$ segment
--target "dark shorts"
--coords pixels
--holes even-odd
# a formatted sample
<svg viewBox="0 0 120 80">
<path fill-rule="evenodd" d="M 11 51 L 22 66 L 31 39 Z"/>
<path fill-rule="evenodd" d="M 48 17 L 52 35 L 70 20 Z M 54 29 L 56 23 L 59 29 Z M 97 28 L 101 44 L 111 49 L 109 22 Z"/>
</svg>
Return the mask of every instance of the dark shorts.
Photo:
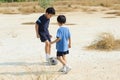
<svg viewBox="0 0 120 80">
<path fill-rule="evenodd" d="M 40 34 L 40 38 L 41 42 L 45 42 L 47 39 L 50 43 L 51 41 L 50 36 L 49 35 L 41 34 Z"/>
<path fill-rule="evenodd" d="M 57 57 L 67 55 L 65 54 L 69 54 L 69 50 L 64 52 L 57 51 Z"/>
</svg>

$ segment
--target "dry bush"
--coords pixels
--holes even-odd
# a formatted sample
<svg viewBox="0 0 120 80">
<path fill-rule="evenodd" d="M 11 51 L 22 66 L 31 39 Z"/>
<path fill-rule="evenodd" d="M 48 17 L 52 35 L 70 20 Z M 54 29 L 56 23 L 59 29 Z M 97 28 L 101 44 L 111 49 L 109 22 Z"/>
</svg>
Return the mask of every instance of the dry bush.
<svg viewBox="0 0 120 80">
<path fill-rule="evenodd" d="M 74 11 L 74 9 L 70 7 L 66 6 L 55 6 L 56 12 L 69 12 Z"/>
<path fill-rule="evenodd" d="M 120 16 L 120 12 L 119 11 L 116 15 L 116 16 Z"/>
<path fill-rule="evenodd" d="M 26 23 L 21 23 L 24 25 L 35 25 L 35 22 L 24 22 Z"/>
<path fill-rule="evenodd" d="M 0 8 L 0 13 L 7 14 L 21 13 L 25 14 L 28 13 L 32 13 L 43 12 L 43 9 L 39 6 L 38 2 L 20 2 L 16 3 L 18 2 L 15 2 L 11 3 L 1 3 Z"/>
<path fill-rule="evenodd" d="M 114 50 L 120 50 L 120 40 L 115 40 L 115 43 Z"/>
<path fill-rule="evenodd" d="M 105 14 L 117 14 L 119 12 L 116 11 L 112 11 L 114 12 L 108 12 Z"/>
<path fill-rule="evenodd" d="M 114 16 L 108 16 L 106 17 L 102 17 L 105 18 L 117 18 Z"/>
<path fill-rule="evenodd" d="M 87 7 L 81 7 L 81 11 L 89 13 L 97 12 L 98 10 L 98 9 Z"/>
<path fill-rule="evenodd" d="M 99 8 L 94 8 L 90 9 L 89 7 L 87 8 L 80 8 L 80 6 L 101 6 L 105 8 L 106 7 L 112 8 L 110 7 L 114 6 L 114 9 L 117 9 L 115 8 L 120 9 L 119 5 L 120 7 L 120 0 L 68 0 L 60 1 L 62 0 L 57 0 L 57 1 L 53 3 L 53 7 L 54 5 L 57 9 L 57 11 L 61 11 L 65 12 L 70 11 L 77 11 L 75 10 L 80 11 L 82 9 L 84 11 L 86 11 L 90 13 L 95 12 L 99 10 Z M 106 9 L 102 9 L 103 11 Z"/>
<path fill-rule="evenodd" d="M 119 6 L 120 1 L 118 0 L 66 0 L 60 1 L 62 0 L 57 0 L 53 2 L 52 5 L 53 6 L 54 6 L 57 12 L 68 12 L 75 11 L 79 11 L 81 10 L 80 5 L 85 6 L 98 6 L 109 7 L 115 9 L 120 9 L 120 4 Z M 39 5 L 38 1 L 34 2 L 20 2 L 16 3 L 18 2 L 8 3 L 1 3 L 0 6 L 1 8 L 6 7 L 6 8 L 11 7 L 16 7 L 16 8 L 19 12 L 20 13 L 32 13 L 39 12 L 43 12 L 43 10 Z M 90 9 L 82 8 L 83 11 L 87 11 L 89 13 L 95 12 L 99 10 L 92 8 L 94 9 Z M 9 13 L 13 13 L 11 12 L 6 12 Z M 2 12 L 1 10 L 0 12 Z"/>
<path fill-rule="evenodd" d="M 65 12 L 78 11 L 82 11 L 80 10 L 87 11 L 89 13 L 95 12 L 99 10 L 98 8 L 94 8 L 90 9 L 91 8 L 85 9 L 87 8 L 81 8 L 81 6 L 101 6 L 105 7 L 103 8 L 108 7 L 112 9 L 115 9 L 120 10 L 120 0 L 66 0 L 60 1 L 62 0 L 57 0 L 55 1 L 50 5 L 54 6 L 57 12 Z M 5 8 L 11 7 L 15 7 L 13 8 L 17 7 L 16 8 L 19 12 L 20 13 L 29 13 L 42 12 L 44 11 L 43 8 L 40 7 L 38 1 L 34 2 L 20 2 L 16 3 L 18 2 L 8 3 L 2 3 L 0 4 L 0 8 L 4 8 L 7 7 Z M 9 13 L 13 13 L 11 12 L 6 12 Z M 2 12 L 1 9 L 0 12 Z M 118 13 L 117 15 L 119 15 Z M 5 14 L 5 11 L 4 12 Z"/>
<path fill-rule="evenodd" d="M 38 2 L 13 2 L 11 3 L 1 3 L 0 7 L 19 7 L 20 6 L 25 7 L 35 5 L 39 5 Z"/>
<path fill-rule="evenodd" d="M 120 10 L 120 4 L 113 4 L 115 5 L 111 6 L 111 9 L 118 10 Z"/>
<path fill-rule="evenodd" d="M 101 6 L 108 7 L 114 5 L 112 4 L 120 3 L 120 0 L 78 0 L 80 1 L 82 5 L 93 6 Z"/>
<path fill-rule="evenodd" d="M 24 14 L 28 13 L 32 13 L 43 12 L 43 9 L 41 7 L 37 6 L 30 6 L 26 7 L 21 7 L 17 10 L 21 11 L 19 12 Z"/>
<path fill-rule="evenodd" d="M 115 40 L 114 36 L 112 34 L 108 33 L 103 33 L 99 36 L 98 40 L 93 42 L 94 43 L 89 46 L 87 46 L 87 49 L 92 50 L 90 49 L 95 50 L 103 50 L 107 51 L 114 50 L 118 50 L 119 49 L 120 51 L 120 40 Z"/>
<path fill-rule="evenodd" d="M 0 13 L 7 14 L 18 14 L 20 12 L 16 9 L 12 8 L 1 8 L 0 11 Z"/>
<path fill-rule="evenodd" d="M 120 16 L 120 11 L 114 11 L 112 12 L 108 12 L 105 14 L 115 14 L 116 16 Z"/>
</svg>

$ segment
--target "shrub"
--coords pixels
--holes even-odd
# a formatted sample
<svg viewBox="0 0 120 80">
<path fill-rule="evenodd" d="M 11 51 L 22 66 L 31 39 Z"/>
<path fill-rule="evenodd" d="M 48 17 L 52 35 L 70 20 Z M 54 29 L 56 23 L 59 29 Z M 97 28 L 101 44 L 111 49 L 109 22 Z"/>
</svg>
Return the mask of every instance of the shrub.
<svg viewBox="0 0 120 80">
<path fill-rule="evenodd" d="M 46 8 L 50 6 L 52 1 L 53 0 L 39 0 L 39 3 L 41 7 L 45 9 Z"/>
<path fill-rule="evenodd" d="M 91 49 L 102 50 L 113 50 L 115 46 L 115 40 L 113 35 L 109 33 L 102 33 L 99 37 L 97 41 L 98 42 L 95 42 L 89 46 L 88 45 L 87 49 Z"/>
</svg>

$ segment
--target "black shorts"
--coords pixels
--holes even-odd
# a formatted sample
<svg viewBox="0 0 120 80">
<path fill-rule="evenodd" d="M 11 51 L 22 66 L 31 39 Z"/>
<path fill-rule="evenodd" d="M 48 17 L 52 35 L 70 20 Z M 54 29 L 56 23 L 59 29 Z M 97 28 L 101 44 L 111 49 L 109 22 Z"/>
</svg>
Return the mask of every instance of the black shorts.
<svg viewBox="0 0 120 80">
<path fill-rule="evenodd" d="M 47 39 L 50 43 L 51 41 L 50 36 L 45 34 L 40 34 L 40 38 L 41 42 L 45 42 Z"/>
<path fill-rule="evenodd" d="M 57 57 L 67 55 L 65 54 L 69 54 L 69 50 L 64 52 L 57 51 Z"/>
</svg>

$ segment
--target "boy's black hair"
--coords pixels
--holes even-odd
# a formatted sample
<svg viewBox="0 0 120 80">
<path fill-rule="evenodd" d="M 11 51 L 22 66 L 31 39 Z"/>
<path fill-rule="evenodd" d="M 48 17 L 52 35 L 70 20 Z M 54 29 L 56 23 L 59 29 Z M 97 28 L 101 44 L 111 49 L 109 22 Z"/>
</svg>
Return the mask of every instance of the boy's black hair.
<svg viewBox="0 0 120 80">
<path fill-rule="evenodd" d="M 52 7 L 50 7 L 46 9 L 46 13 L 55 15 L 55 9 Z"/>
<path fill-rule="evenodd" d="M 57 17 L 57 21 L 61 24 L 67 23 L 66 22 L 66 17 L 64 15 L 60 15 Z"/>
</svg>

